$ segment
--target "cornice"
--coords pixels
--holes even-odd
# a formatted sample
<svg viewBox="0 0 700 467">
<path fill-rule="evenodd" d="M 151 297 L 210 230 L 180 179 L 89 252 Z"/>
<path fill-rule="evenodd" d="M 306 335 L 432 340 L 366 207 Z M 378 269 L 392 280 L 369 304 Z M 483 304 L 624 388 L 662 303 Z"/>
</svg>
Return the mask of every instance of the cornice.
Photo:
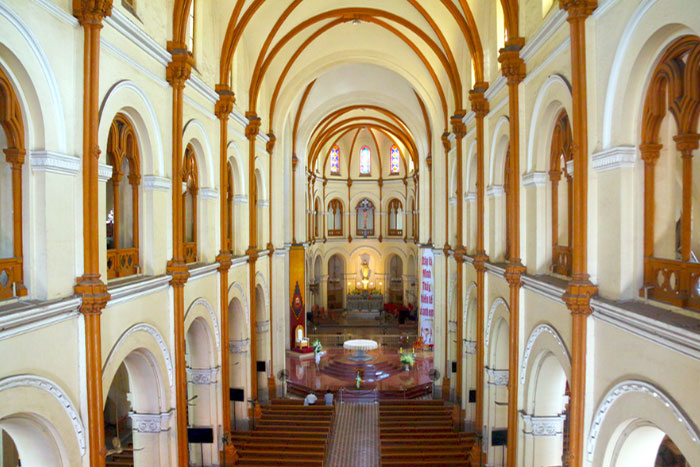
<svg viewBox="0 0 700 467">
<path fill-rule="evenodd" d="M 547 172 L 530 172 L 522 175 L 522 186 L 527 188 L 532 187 L 537 187 L 546 186 L 547 180 Z"/>
<path fill-rule="evenodd" d="M 633 146 L 619 146 L 600 151 L 592 155 L 592 167 L 598 172 L 602 172 L 624 168 L 631 168 L 635 166 L 637 148 Z"/>
<path fill-rule="evenodd" d="M 147 191 L 162 191 L 166 192 L 171 190 L 171 182 L 170 178 L 153 175 L 145 175 L 143 178 L 143 189 Z"/>
<path fill-rule="evenodd" d="M 44 302 L 38 301 L 22 301 L 13 303 L 0 307 L 0 340 L 9 338 L 49 326 L 78 316 L 81 299 L 73 296 L 66 298 Z"/>
<path fill-rule="evenodd" d="M 151 71 L 136 60 L 124 52 L 117 46 L 108 40 L 104 36 L 100 36 L 100 42 L 101 46 L 113 53 L 116 56 L 139 71 L 159 85 L 161 87 L 165 88 L 169 86 L 169 83 L 162 77 L 165 75 L 159 75 Z"/>
<path fill-rule="evenodd" d="M 203 187 L 199 189 L 199 196 L 203 199 L 207 199 L 214 200 L 218 199 L 218 190 L 215 188 L 207 187 Z"/>
<path fill-rule="evenodd" d="M 526 43 L 520 52 L 521 58 L 527 63 L 533 56 L 537 54 L 540 50 L 562 25 L 566 24 L 566 19 L 568 15 L 566 11 L 561 9 L 557 8 L 555 12 L 550 16 L 536 32 Z"/>
<path fill-rule="evenodd" d="M 508 80 L 502 75 L 495 79 L 489 87 L 484 93 L 484 97 L 490 102 L 492 98 L 498 94 L 505 86 Z"/>
<path fill-rule="evenodd" d="M 234 198 L 234 204 L 238 205 L 247 204 L 248 202 L 248 196 L 244 195 L 235 195 Z"/>
<path fill-rule="evenodd" d="M 143 277 L 136 280 L 121 284 L 108 284 L 108 288 L 111 298 L 106 306 L 107 308 L 151 294 L 168 289 L 170 283 L 171 277 L 167 275 L 162 275 L 158 276 Z"/>
<path fill-rule="evenodd" d="M 505 195 L 505 191 L 503 186 L 501 185 L 491 185 L 486 188 L 485 192 L 485 196 L 488 197 L 498 197 L 503 196 Z"/>
<path fill-rule="evenodd" d="M 534 292 L 551 300 L 560 304 L 564 304 L 562 297 L 565 291 L 567 285 L 565 281 L 561 286 L 551 283 L 535 276 L 524 274 L 521 277 L 524 289 Z"/>
<path fill-rule="evenodd" d="M 33 172 L 46 172 L 74 176 L 80 172 L 81 163 L 80 158 L 72 155 L 59 153 L 52 151 L 40 150 L 42 151 L 32 151 L 30 154 L 30 161 Z"/>
<path fill-rule="evenodd" d="M 98 181 L 101 182 L 105 182 L 105 183 L 111 179 L 112 175 L 112 170 L 113 172 L 112 166 L 100 163 L 98 165 Z"/>
<path fill-rule="evenodd" d="M 219 264 L 220 263 L 216 262 L 211 264 L 198 265 L 189 269 L 190 277 L 189 275 L 189 280 L 194 280 L 216 274 L 218 271 Z"/>
<path fill-rule="evenodd" d="M 113 9 L 111 16 L 105 17 L 105 23 L 113 28 L 122 34 L 145 52 L 148 56 L 152 58 L 165 67 L 172 59 L 171 54 L 140 28 L 137 24 L 132 21 L 118 9 Z"/>
</svg>

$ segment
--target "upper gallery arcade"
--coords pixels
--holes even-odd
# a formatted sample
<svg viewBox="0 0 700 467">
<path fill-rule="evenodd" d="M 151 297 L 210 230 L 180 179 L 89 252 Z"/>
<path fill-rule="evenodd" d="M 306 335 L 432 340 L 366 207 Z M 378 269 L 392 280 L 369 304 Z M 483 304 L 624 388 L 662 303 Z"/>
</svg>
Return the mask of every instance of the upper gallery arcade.
<svg viewBox="0 0 700 467">
<path fill-rule="evenodd" d="M 310 443 L 307 454 L 331 465 L 340 455 L 347 417 L 359 404 L 396 398 L 444 400 L 432 410 L 449 414 L 458 444 L 435 442 L 414 420 L 404 427 L 424 449 L 425 464 L 455 453 L 455 465 L 700 466 L 700 414 L 696 383 L 700 374 L 700 4 L 689 0 L 0 0 L 0 356 L 0 466 L 228 465 L 304 454 L 286 441 L 264 445 L 262 460 L 253 440 L 265 426 L 282 438 L 305 421 L 328 427 L 328 443 Z M 377 406 L 374 436 L 357 442 L 387 466 L 396 455 L 412 456 L 411 446 L 380 448 L 389 410 Z M 331 419 L 310 421 L 303 410 L 272 404 L 328 391 L 336 397 Z M 192 427 L 212 438 L 203 444 L 187 442 Z"/>
</svg>

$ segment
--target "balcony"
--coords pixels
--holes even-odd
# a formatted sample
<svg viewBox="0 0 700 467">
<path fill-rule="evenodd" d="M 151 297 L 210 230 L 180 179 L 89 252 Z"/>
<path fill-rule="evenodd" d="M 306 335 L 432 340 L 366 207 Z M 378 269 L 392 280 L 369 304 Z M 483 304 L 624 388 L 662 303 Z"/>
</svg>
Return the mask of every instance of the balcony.
<svg viewBox="0 0 700 467">
<path fill-rule="evenodd" d="M 126 248 L 124 249 L 109 249 L 107 252 L 107 267 L 108 265 L 107 275 L 108 279 L 118 278 L 133 275 L 138 273 L 139 265 L 139 248 Z"/>
<path fill-rule="evenodd" d="M 700 263 L 693 263 L 655 258 L 645 258 L 644 269 L 645 288 L 640 291 L 640 295 L 644 296 L 646 290 L 648 298 L 661 301 L 676 306 L 700 311 Z"/>
<path fill-rule="evenodd" d="M 197 261 L 197 242 L 184 242 L 184 249 L 185 263 L 193 263 Z"/>
<path fill-rule="evenodd" d="M 15 292 L 13 285 L 17 282 L 21 281 L 23 264 L 21 258 L 16 258 L 12 258 L 0 259 L 0 300 L 3 300 L 11 298 L 15 296 Z M 18 287 L 17 296 L 26 295 L 26 288 L 22 287 Z"/>
<path fill-rule="evenodd" d="M 572 270 L 572 248 L 567 246 L 554 245 L 552 252 L 552 262 L 551 269 L 553 273 L 565 276 L 571 276 Z"/>
</svg>

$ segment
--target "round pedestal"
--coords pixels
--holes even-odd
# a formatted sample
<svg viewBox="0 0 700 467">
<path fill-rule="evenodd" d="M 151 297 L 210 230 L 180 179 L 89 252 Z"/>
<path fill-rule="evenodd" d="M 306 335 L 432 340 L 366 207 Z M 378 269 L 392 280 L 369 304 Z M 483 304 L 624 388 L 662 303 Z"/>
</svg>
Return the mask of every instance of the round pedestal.
<svg viewBox="0 0 700 467">
<path fill-rule="evenodd" d="M 356 353 L 349 357 L 350 360 L 356 362 L 366 362 L 372 359 L 369 355 L 366 354 L 366 351 L 370 350 L 374 350 L 378 348 L 378 345 L 376 341 L 360 339 L 346 341 L 343 345 L 345 349 L 352 350 Z"/>
<path fill-rule="evenodd" d="M 367 355 L 366 350 L 356 349 L 354 354 L 348 358 L 351 360 L 357 362 L 366 362 L 371 360 L 371 356 Z"/>
</svg>

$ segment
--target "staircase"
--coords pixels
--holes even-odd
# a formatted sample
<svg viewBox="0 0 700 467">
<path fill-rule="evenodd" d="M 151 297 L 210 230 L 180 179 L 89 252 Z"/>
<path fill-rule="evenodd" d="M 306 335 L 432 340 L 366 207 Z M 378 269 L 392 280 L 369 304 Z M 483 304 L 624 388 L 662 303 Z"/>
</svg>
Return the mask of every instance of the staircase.
<svg viewBox="0 0 700 467">
<path fill-rule="evenodd" d="M 362 376 L 362 380 L 366 382 L 376 382 L 398 373 L 402 371 L 400 367 L 387 361 L 383 361 L 375 363 L 364 364 L 358 363 L 350 363 L 334 360 L 320 368 L 321 372 L 335 377 L 354 380 L 359 370 Z"/>
<path fill-rule="evenodd" d="M 130 440 L 126 446 L 122 448 L 122 452 L 118 454 L 114 454 L 107 456 L 105 465 L 108 467 L 134 467 L 134 457 L 133 444 Z"/>
<path fill-rule="evenodd" d="M 452 406 L 445 406 L 443 401 L 435 400 L 381 400 L 379 410 L 380 452 L 382 466 L 428 465 L 433 466 L 469 466 L 469 453 L 476 441 L 473 433 L 458 432 L 456 429 L 458 417 L 454 417 L 454 410 Z"/>
</svg>

